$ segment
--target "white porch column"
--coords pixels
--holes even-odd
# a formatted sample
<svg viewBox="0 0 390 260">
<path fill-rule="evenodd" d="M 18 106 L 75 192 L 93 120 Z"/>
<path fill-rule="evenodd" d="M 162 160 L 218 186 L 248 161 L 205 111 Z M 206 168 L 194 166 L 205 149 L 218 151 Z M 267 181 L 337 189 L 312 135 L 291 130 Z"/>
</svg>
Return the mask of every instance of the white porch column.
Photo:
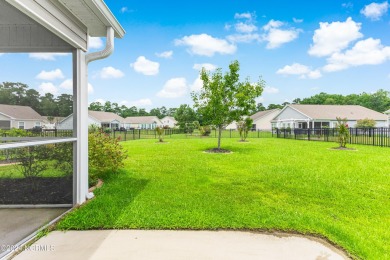
<svg viewBox="0 0 390 260">
<path fill-rule="evenodd" d="M 75 193 L 74 194 L 74 203 L 77 204 L 85 203 L 88 192 L 88 88 L 87 84 L 88 79 L 87 70 L 87 66 L 84 52 L 80 49 L 76 49 L 73 53 L 73 94 L 74 98 L 73 105 L 74 103 L 73 114 L 74 136 L 77 137 L 77 143 L 74 148 L 75 163 L 74 168 L 75 175 L 74 180 Z"/>
</svg>

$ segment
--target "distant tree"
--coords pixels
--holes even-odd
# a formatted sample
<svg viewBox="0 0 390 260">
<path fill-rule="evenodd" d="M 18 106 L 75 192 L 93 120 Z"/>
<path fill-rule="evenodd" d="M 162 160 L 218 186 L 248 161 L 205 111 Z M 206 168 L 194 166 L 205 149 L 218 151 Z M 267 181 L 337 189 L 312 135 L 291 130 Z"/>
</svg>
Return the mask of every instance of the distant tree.
<svg viewBox="0 0 390 260">
<path fill-rule="evenodd" d="M 358 120 L 357 121 L 356 127 L 359 128 L 371 128 L 375 127 L 376 123 L 377 122 L 373 119 L 370 119 L 367 118 Z"/>
<path fill-rule="evenodd" d="M 26 94 L 24 100 L 23 99 L 22 105 L 27 106 L 29 106 L 38 112 L 39 112 L 41 99 L 39 92 L 34 89 L 28 89 L 26 92 Z"/>
<path fill-rule="evenodd" d="M 88 109 L 92 111 L 102 111 L 104 110 L 104 106 L 99 102 L 98 101 L 90 103 L 89 107 Z"/>
<path fill-rule="evenodd" d="M 197 121 L 196 113 L 195 112 L 190 106 L 186 104 L 182 104 L 179 108 L 178 107 L 174 116 L 175 120 L 179 122 L 176 124 L 178 125 L 180 129 L 184 129 L 188 128 L 188 124 Z"/>
<path fill-rule="evenodd" d="M 161 112 L 159 108 L 154 108 L 150 110 L 149 114 L 152 116 L 156 116 L 161 119 L 162 117 L 163 119 Z"/>
<path fill-rule="evenodd" d="M 169 108 L 166 113 L 167 116 L 175 117 L 173 116 L 176 114 L 177 108 Z"/>
<path fill-rule="evenodd" d="M 54 95 L 50 93 L 46 93 L 41 99 L 40 110 L 42 115 L 48 116 L 51 115 L 58 115 L 58 108 L 54 98 Z"/>
<path fill-rule="evenodd" d="M 267 110 L 278 109 L 284 108 L 283 107 L 283 105 L 277 104 L 269 104 L 267 108 Z"/>
<path fill-rule="evenodd" d="M 112 103 L 110 101 L 106 101 L 104 105 L 103 106 L 103 111 L 106 112 L 115 112 L 114 108 L 112 107 Z"/>
<path fill-rule="evenodd" d="M 256 103 L 255 99 L 261 95 L 264 87 L 264 81 L 260 79 L 258 83 L 254 84 L 247 79 L 243 82 L 239 82 L 239 71 L 240 67 L 238 61 L 234 61 L 229 66 L 229 71 L 223 75 L 221 69 L 217 69 L 211 76 L 204 68 L 201 72 L 201 78 L 203 82 L 203 86 L 199 93 L 193 92 L 191 95 L 195 105 L 199 113 L 202 117 L 203 123 L 210 124 L 216 126 L 218 130 L 218 144 L 217 151 L 221 151 L 220 145 L 223 128 L 234 121 L 238 121 L 242 116 L 247 115 L 256 108 Z"/>
<path fill-rule="evenodd" d="M 266 107 L 261 103 L 257 103 L 256 108 L 254 112 L 254 113 L 262 111 L 265 111 L 266 109 Z"/>
<path fill-rule="evenodd" d="M 300 104 L 301 100 L 300 98 L 297 98 L 293 100 L 292 103 L 293 104 Z"/>
<path fill-rule="evenodd" d="M 138 111 L 138 115 L 141 116 L 148 116 L 149 115 L 147 111 L 146 113 L 146 109 L 142 108 L 141 107 Z"/>
<path fill-rule="evenodd" d="M 58 111 L 58 116 L 62 117 L 66 117 L 73 113 L 73 96 L 68 94 L 62 94 L 56 98 L 55 101 L 57 103 Z"/>
</svg>

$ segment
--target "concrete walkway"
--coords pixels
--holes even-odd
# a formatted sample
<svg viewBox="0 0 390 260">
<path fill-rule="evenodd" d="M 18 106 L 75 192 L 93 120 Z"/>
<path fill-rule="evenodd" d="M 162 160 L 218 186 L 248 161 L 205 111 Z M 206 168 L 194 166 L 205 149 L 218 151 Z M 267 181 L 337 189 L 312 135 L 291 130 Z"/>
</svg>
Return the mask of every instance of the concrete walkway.
<svg viewBox="0 0 390 260">
<path fill-rule="evenodd" d="M 164 231 L 142 230 L 106 230 L 104 231 L 71 231 L 65 232 L 55 231 L 33 244 L 29 250 L 24 251 L 14 259 L 20 260 L 69 259 L 149 259 L 229 259 L 280 259 L 319 260 L 348 259 L 342 252 L 324 243 L 299 236 L 272 235 L 248 232 L 232 231 Z"/>
</svg>

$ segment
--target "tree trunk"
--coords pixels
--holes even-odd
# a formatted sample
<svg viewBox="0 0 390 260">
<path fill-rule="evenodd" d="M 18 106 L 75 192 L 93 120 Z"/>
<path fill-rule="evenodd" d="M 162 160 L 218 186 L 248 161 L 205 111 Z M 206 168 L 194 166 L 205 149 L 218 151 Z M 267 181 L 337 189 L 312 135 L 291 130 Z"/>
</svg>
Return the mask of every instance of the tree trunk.
<svg viewBox="0 0 390 260">
<path fill-rule="evenodd" d="M 217 128 L 219 128 L 218 131 L 219 129 L 218 134 L 218 151 L 220 148 L 221 139 L 222 131 L 222 126 L 221 125 Z"/>
</svg>

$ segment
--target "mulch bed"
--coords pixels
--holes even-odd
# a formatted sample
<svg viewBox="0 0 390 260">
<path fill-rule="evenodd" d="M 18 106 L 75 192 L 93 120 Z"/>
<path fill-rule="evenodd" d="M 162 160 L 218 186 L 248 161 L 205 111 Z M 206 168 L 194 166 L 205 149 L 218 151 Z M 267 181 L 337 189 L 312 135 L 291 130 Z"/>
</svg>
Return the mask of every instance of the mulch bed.
<svg viewBox="0 0 390 260">
<path fill-rule="evenodd" d="M 224 154 L 229 153 L 233 153 L 229 150 L 223 149 L 213 148 L 205 151 L 207 153 L 226 153 Z"/>
<path fill-rule="evenodd" d="M 335 147 L 331 148 L 328 149 L 332 150 L 345 150 L 356 151 L 358 150 L 354 148 L 340 147 Z"/>
<path fill-rule="evenodd" d="M 50 177 L 46 178 L 42 177 L 37 177 L 33 180 L 28 178 L 0 178 L 0 204 L 14 205 L 15 204 L 73 204 L 73 182 L 72 177 Z"/>
</svg>

